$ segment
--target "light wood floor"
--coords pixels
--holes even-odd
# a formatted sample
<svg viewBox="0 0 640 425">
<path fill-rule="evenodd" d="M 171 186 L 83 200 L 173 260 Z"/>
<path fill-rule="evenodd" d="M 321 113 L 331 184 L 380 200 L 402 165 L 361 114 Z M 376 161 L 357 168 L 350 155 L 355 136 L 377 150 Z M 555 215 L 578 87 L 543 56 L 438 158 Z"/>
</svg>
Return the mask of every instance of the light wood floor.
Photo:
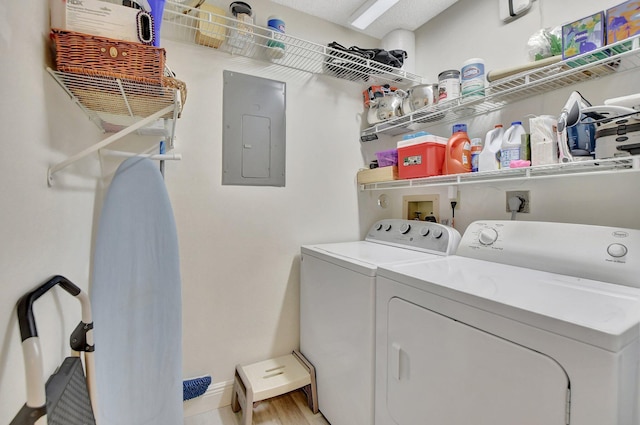
<svg viewBox="0 0 640 425">
<path fill-rule="evenodd" d="M 253 410 L 253 425 L 330 425 L 320 413 L 314 415 L 307 405 L 307 400 L 305 395 L 300 389 L 287 394 L 262 401 Z M 241 412 L 237 412 L 236 417 L 239 423 L 241 416 Z"/>
<path fill-rule="evenodd" d="M 256 405 L 253 410 L 253 425 L 329 425 L 329 422 L 319 413 L 314 415 L 308 407 L 305 394 L 300 390 L 299 390 L 277 397 L 265 400 Z M 241 418 L 241 411 L 237 413 L 233 413 L 229 405 L 216 410 L 205 412 L 201 414 L 185 418 L 184 425 L 236 425 L 240 424 Z"/>
</svg>

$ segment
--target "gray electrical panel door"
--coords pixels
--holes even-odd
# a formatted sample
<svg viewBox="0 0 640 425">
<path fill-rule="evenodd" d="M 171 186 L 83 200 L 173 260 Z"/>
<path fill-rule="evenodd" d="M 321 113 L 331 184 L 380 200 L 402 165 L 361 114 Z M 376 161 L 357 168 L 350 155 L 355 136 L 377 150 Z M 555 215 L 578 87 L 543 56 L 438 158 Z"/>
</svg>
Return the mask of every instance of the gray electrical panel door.
<svg viewBox="0 0 640 425">
<path fill-rule="evenodd" d="M 223 107 L 223 168 L 222 185 L 285 186 L 286 106 L 286 87 L 285 83 L 224 70 Z"/>
</svg>

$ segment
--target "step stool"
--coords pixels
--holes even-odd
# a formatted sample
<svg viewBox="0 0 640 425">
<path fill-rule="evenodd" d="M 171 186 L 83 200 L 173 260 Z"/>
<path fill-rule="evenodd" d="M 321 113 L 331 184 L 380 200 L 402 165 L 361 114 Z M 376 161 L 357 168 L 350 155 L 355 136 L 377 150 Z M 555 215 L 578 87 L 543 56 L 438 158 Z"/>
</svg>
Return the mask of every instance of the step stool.
<svg viewBox="0 0 640 425">
<path fill-rule="evenodd" d="M 299 351 L 295 350 L 291 354 L 244 366 L 236 366 L 231 406 L 234 413 L 242 409 L 242 416 L 241 425 L 251 425 L 253 408 L 258 402 L 302 388 L 306 395 L 309 407 L 314 414 L 318 412 L 318 408 L 315 375 L 315 370 L 313 366 Z"/>
</svg>

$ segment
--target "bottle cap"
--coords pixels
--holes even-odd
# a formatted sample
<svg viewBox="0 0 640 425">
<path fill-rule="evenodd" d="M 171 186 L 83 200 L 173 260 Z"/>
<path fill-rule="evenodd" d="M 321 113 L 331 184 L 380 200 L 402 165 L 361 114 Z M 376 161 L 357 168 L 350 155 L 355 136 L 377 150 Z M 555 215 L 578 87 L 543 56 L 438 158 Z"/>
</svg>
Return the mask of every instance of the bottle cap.
<svg viewBox="0 0 640 425">
<path fill-rule="evenodd" d="M 467 128 L 466 124 L 455 124 L 453 127 L 453 133 L 460 132 L 467 132 Z"/>
</svg>

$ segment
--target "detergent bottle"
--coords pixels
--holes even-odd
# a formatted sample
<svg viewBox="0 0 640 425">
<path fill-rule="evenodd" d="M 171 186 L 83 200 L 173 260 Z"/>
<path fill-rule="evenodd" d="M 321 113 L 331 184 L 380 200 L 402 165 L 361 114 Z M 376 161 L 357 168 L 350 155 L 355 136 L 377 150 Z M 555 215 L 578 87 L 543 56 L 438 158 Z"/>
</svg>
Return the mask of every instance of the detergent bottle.
<svg viewBox="0 0 640 425">
<path fill-rule="evenodd" d="M 485 171 L 492 171 L 500 169 L 500 163 L 498 158 L 503 142 L 504 129 L 501 124 L 497 124 L 494 128 L 487 133 L 485 138 L 484 147 L 479 156 L 478 165 L 478 171 L 482 172 Z"/>
<path fill-rule="evenodd" d="M 455 124 L 453 127 L 453 133 L 447 142 L 444 165 L 443 168 L 443 174 L 455 174 L 471 172 L 471 142 L 467 133 L 467 128 L 465 124 Z"/>
<path fill-rule="evenodd" d="M 521 136 L 526 133 L 521 121 L 514 121 L 511 125 L 505 132 L 503 137 L 500 158 L 500 164 L 501 168 L 510 168 L 510 162 L 513 160 L 520 160 Z"/>
</svg>

